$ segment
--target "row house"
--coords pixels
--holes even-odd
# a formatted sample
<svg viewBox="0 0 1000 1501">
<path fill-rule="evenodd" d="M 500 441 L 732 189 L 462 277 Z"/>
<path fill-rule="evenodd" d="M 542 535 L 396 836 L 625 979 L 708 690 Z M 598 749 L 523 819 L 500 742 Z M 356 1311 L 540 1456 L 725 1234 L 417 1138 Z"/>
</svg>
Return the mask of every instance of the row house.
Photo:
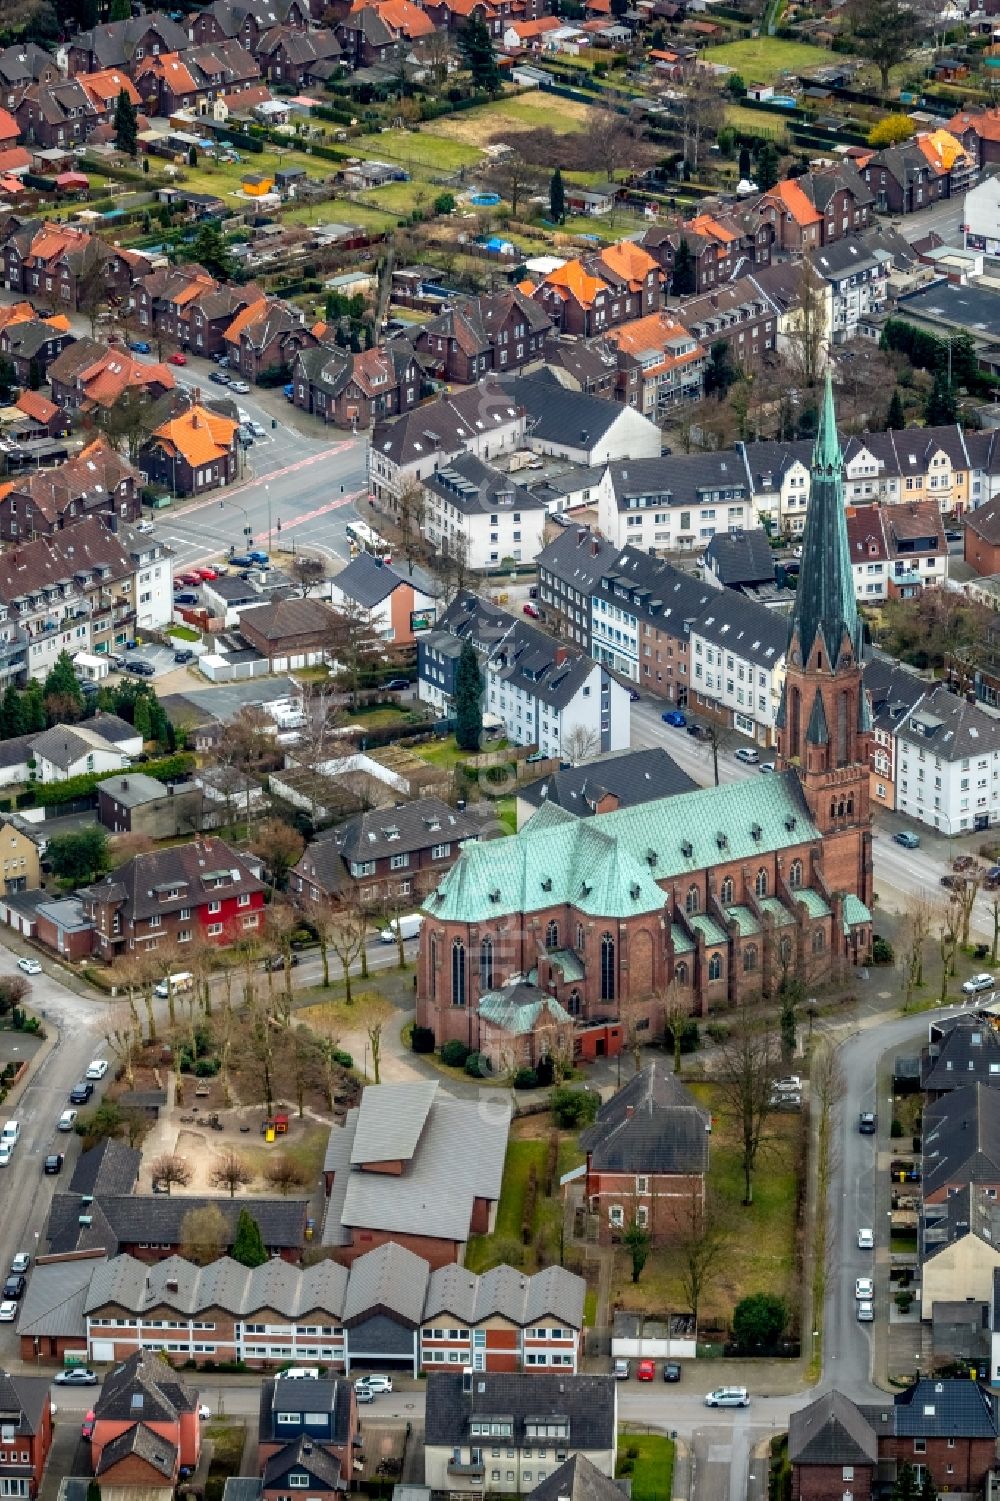
<svg viewBox="0 0 1000 1501">
<path fill-rule="evenodd" d="M 419 400 L 421 375 L 412 350 L 405 340 L 395 340 L 359 354 L 323 344 L 301 350 L 295 358 L 292 368 L 293 403 L 302 410 L 320 416 L 325 423 L 355 431 L 368 428 L 374 422 L 411 410 Z"/>
<path fill-rule="evenodd" d="M 0 1369 L 0 1494 L 15 1501 L 35 1501 L 39 1493 L 53 1437 L 53 1408 L 48 1378 L 10 1373 Z"/>
<path fill-rule="evenodd" d="M 765 266 L 770 264 L 772 247 L 775 237 L 773 226 L 765 219 L 746 224 L 721 214 L 702 213 L 676 227 L 655 226 L 645 231 L 640 241 L 665 272 L 668 282 L 672 278 L 676 256 L 683 239 L 692 259 L 695 293 L 700 294 L 730 280 L 749 266 Z"/>
<path fill-rule="evenodd" d="M 495 41 L 500 39 L 515 14 L 529 20 L 539 13 L 541 0 L 529 0 L 526 5 L 519 0 L 431 0 L 423 6 L 436 28 L 454 34 L 461 30 L 473 17 L 484 24 Z"/>
<path fill-rule="evenodd" d="M 890 506 L 861 506 L 848 508 L 847 517 L 848 538 L 857 599 L 867 603 L 888 599 L 916 598 L 927 588 L 943 587 L 948 575 L 949 548 L 944 533 L 940 509 L 934 501 L 927 500 Z"/>
<path fill-rule="evenodd" d="M 141 452 L 141 463 L 150 481 L 168 488 L 174 496 L 198 495 L 231 484 L 238 476 L 238 423 L 235 414 L 231 417 L 194 401 L 184 410 L 174 413 L 152 431 Z"/>
<path fill-rule="evenodd" d="M 605 344 L 616 352 L 618 367 L 616 398 L 657 421 L 680 402 L 700 399 L 704 389 L 704 373 L 708 363 L 706 351 L 681 323 L 664 311 L 609 329 Z"/>
<path fill-rule="evenodd" d="M 338 70 L 341 62 L 341 44 L 332 30 L 323 28 L 307 31 L 285 25 L 270 29 L 258 42 L 255 54 L 262 76 L 276 84 L 290 84 L 305 87 L 324 82 Z"/>
<path fill-rule="evenodd" d="M 199 1365 L 236 1359 L 257 1370 L 281 1363 L 315 1361 L 347 1373 L 369 1364 L 373 1353 L 416 1376 L 448 1365 L 486 1371 L 577 1372 L 579 1360 L 585 1286 L 582 1279 L 557 1265 L 527 1277 L 503 1265 L 479 1276 L 452 1264 L 432 1270 L 426 1259 L 394 1241 L 360 1255 L 349 1268 L 329 1259 L 300 1270 L 276 1258 L 253 1270 L 224 1257 L 202 1269 L 177 1255 L 152 1266 L 124 1254 L 96 1265 L 83 1303 L 88 1360 L 120 1362 L 153 1343 L 175 1364 L 190 1359 Z M 263 1388 L 263 1402 L 274 1403 L 280 1393 L 282 1411 L 299 1412 L 305 1385 L 280 1381 Z M 265 1449 L 273 1442 L 270 1429 L 264 1435 Z M 274 1428 L 275 1438 L 291 1424 Z"/>
<path fill-rule="evenodd" d="M 703 295 L 683 299 L 674 311 L 685 328 L 706 348 L 720 340 L 727 344 L 734 362 L 745 368 L 757 364 L 766 353 L 777 349 L 779 309 L 754 276 L 746 275 Z"/>
<path fill-rule="evenodd" d="M 306 326 L 304 313 L 276 298 L 262 296 L 256 301 L 242 309 L 225 330 L 224 339 L 230 365 L 249 381 L 255 382 L 263 372 L 290 371 L 300 350 L 315 347 L 319 342 L 318 337 Z"/>
<path fill-rule="evenodd" d="M 135 109 L 139 109 L 141 102 L 140 96 L 132 80 L 124 70 L 112 68 L 87 75 L 80 75 L 77 81 L 86 93 L 96 111 L 98 124 L 113 125 L 119 97 L 124 92 Z"/>
<path fill-rule="evenodd" d="M 127 291 L 134 277 L 149 269 L 149 260 L 141 254 L 112 247 L 98 237 L 71 226 L 33 219 L 16 223 L 3 242 L 3 275 L 6 289 L 30 296 L 36 303 L 51 300 L 62 309 L 76 310 L 80 305 L 115 297 Z"/>
<path fill-rule="evenodd" d="M 159 268 L 135 283 L 129 294 L 129 306 L 134 309 L 139 328 L 193 353 L 213 356 L 226 352 L 225 331 L 241 311 L 262 296 L 253 283 L 242 287 L 220 283 L 199 265 Z"/>
<path fill-rule="evenodd" d="M 135 80 L 149 113 L 170 116 L 179 110 L 202 106 L 214 100 L 233 96 L 260 83 L 260 69 L 249 53 L 235 40 L 145 58 L 134 66 Z"/>
<path fill-rule="evenodd" d="M 408 0 L 358 0 L 335 28 L 343 50 L 344 65 L 356 69 L 391 64 L 435 32 L 434 23 L 424 10 Z"/>
<path fill-rule="evenodd" d="M 955 115 L 947 123 L 945 129 L 960 141 L 966 152 L 975 158 L 980 169 L 1000 165 L 1000 108 L 986 108 L 977 112 L 963 111 Z"/>
<path fill-rule="evenodd" d="M 94 952 L 109 963 L 122 954 L 155 950 L 163 940 L 180 946 L 191 942 L 196 932 L 216 946 L 229 945 L 248 932 L 256 932 L 263 922 L 264 886 L 259 877 L 260 863 L 234 851 L 218 838 L 206 837 L 176 848 L 140 854 L 79 893 L 85 917 L 94 923 Z"/>
<path fill-rule="evenodd" d="M 118 346 L 111 348 L 85 336 L 73 342 L 60 353 L 48 368 L 52 400 L 67 412 L 85 412 L 113 406 L 125 394 L 135 392 L 151 400 L 175 390 L 176 382 L 168 365 L 143 363 Z"/>
<path fill-rule="evenodd" d="M 7 323 L 0 331 L 0 350 L 13 365 L 17 381 L 22 385 L 36 387 L 47 378 L 48 369 L 54 361 L 75 339 L 63 314 L 49 319 L 30 318 Z"/>
<path fill-rule="evenodd" d="M 57 81 L 62 75 L 52 53 L 32 42 L 23 42 L 0 50 L 0 105 L 11 111 L 25 89 L 34 83 L 45 83 Z"/>
<path fill-rule="evenodd" d="M 25 142 L 47 149 L 74 147 L 86 141 L 102 116 L 89 93 L 78 80 L 71 78 L 29 85 L 15 107 L 14 113 Z"/>
<path fill-rule="evenodd" d="M 157 56 L 181 50 L 188 45 L 188 37 L 183 27 L 162 13 L 153 11 L 99 26 L 76 34 L 67 51 L 68 76 L 96 73 L 108 68 L 116 68 L 132 73 L 136 65 L 148 56 Z"/>
<path fill-rule="evenodd" d="M 441 464 L 424 483 L 420 528 L 435 551 L 455 555 L 460 551 L 470 569 L 491 572 L 535 558 L 542 545 L 548 509 L 546 498 L 521 485 L 508 473 L 484 463 L 468 452 Z"/>
<path fill-rule="evenodd" d="M 813 170 L 793 179 L 784 179 L 741 210 L 741 217 L 749 224 L 765 223 L 771 226 L 775 241 L 782 250 L 800 253 L 835 243 L 846 235 L 860 232 L 868 227 L 873 209 L 873 193 L 852 163 L 843 162 L 830 167 Z"/>
<path fill-rule="evenodd" d="M 420 328 L 413 341 L 423 367 L 439 379 L 449 383 L 471 384 L 493 371 L 513 370 L 544 357 L 553 322 L 544 309 L 520 288 L 512 287 L 498 292 L 464 300 L 445 310 Z"/>
<path fill-rule="evenodd" d="M 214 0 L 211 4 L 193 14 L 189 19 L 189 39 L 198 46 L 228 40 L 238 40 L 252 55 L 257 56 L 257 44 L 264 34 L 276 27 L 285 27 L 301 31 L 307 30 L 311 22 L 310 8 L 306 0 Z"/>
<path fill-rule="evenodd" d="M 535 287 L 525 281 L 520 289 L 530 295 L 544 308 L 554 326 L 560 333 L 591 338 L 618 324 L 656 312 L 663 304 L 663 274 L 655 259 L 640 245 L 631 241 L 622 241 L 604 247 L 592 256 L 570 261 L 552 271 Z"/>
<path fill-rule="evenodd" d="M 72 459 L 51 470 L 37 470 L 0 486 L 0 536 L 9 541 L 24 541 L 39 537 L 48 537 L 86 516 L 97 514 L 128 523 L 139 518 L 141 511 L 139 475 L 119 453 L 101 435 Z"/>
<path fill-rule="evenodd" d="M 892 262 L 891 252 L 874 245 L 870 248 L 860 238 L 851 235 L 810 253 L 808 260 L 813 269 L 831 289 L 830 338 L 834 345 L 851 340 L 858 336 L 863 325 L 880 316 L 886 306 Z"/>
<path fill-rule="evenodd" d="M 878 213 L 896 214 L 916 212 L 939 200 L 961 195 L 974 183 L 978 174 L 978 157 L 946 129 L 920 133 L 913 139 L 858 158 L 858 169 L 872 192 Z"/>
<path fill-rule="evenodd" d="M 870 755 L 870 796 L 872 808 L 894 811 L 896 807 L 897 751 L 896 730 L 904 715 L 917 705 L 928 689 L 928 681 L 919 677 L 914 670 L 900 665 L 891 659 L 874 656 L 865 666 L 864 683 L 871 710 L 872 732 Z"/>
<path fill-rule="evenodd" d="M 138 625 L 157 629 L 170 621 L 172 610 L 172 567 L 164 545 L 119 525 L 112 531 L 107 517 L 92 514 L 49 536 L 27 541 L 16 540 L 0 557 L 0 599 L 7 638 L 1 648 L 5 672 L 18 645 L 22 650 L 17 677 L 43 680 L 62 651 L 100 655 L 117 650 L 125 640 L 133 638 Z"/>
</svg>

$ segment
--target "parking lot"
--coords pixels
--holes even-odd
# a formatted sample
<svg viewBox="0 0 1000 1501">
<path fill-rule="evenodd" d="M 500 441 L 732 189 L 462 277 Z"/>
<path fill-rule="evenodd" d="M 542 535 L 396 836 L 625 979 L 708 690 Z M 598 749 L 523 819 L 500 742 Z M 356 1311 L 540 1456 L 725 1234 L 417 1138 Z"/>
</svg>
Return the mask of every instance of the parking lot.
<svg viewBox="0 0 1000 1501">
<path fill-rule="evenodd" d="M 133 664 L 141 662 L 153 667 L 153 673 L 142 675 L 148 680 L 159 677 L 174 669 L 174 648 L 169 648 L 152 643 L 145 643 L 124 654 L 126 663 L 123 673 L 125 677 L 140 676 L 130 670 Z M 181 648 L 188 643 L 180 643 Z"/>
</svg>

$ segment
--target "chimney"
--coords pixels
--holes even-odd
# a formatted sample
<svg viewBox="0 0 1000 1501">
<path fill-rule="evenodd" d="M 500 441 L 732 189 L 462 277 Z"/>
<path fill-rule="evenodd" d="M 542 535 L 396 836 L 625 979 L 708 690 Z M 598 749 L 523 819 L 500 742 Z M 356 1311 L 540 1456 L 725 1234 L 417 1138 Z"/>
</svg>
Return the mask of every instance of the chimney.
<svg viewBox="0 0 1000 1501">
<path fill-rule="evenodd" d="M 123 778 L 121 782 L 121 791 L 127 791 L 129 784 L 127 779 Z"/>
<path fill-rule="evenodd" d="M 554 658 L 554 665 L 557 667 L 561 666 L 567 659 L 567 648 L 561 645 L 556 647 Z"/>
<path fill-rule="evenodd" d="M 633 1118 L 634 1114 L 634 1107 L 630 1104 L 626 1106 L 625 1117 L 627 1120 Z"/>
<path fill-rule="evenodd" d="M 595 538 L 591 542 L 591 555 L 594 557 L 598 557 L 600 550 L 600 544 L 599 539 Z"/>
</svg>

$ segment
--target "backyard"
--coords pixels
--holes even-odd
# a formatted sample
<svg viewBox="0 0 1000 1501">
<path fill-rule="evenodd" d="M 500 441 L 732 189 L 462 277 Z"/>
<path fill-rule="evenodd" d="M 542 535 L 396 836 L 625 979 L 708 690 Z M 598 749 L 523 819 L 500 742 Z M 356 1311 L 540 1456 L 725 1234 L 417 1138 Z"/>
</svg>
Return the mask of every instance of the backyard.
<svg viewBox="0 0 1000 1501">
<path fill-rule="evenodd" d="M 620 1429 L 618 1437 L 618 1458 L 616 1472 L 616 1479 L 628 1478 L 631 1482 L 631 1501 L 661 1501 L 671 1497 L 675 1447 L 671 1438 L 657 1434 L 639 1434 Z"/>
<path fill-rule="evenodd" d="M 725 43 L 706 49 L 703 55 L 704 62 L 726 66 L 739 73 L 748 84 L 773 85 L 781 75 L 787 72 L 793 73 L 826 65 L 836 61 L 835 55 L 821 47 L 773 37 L 763 36 Z"/>
<path fill-rule="evenodd" d="M 491 1236 L 471 1236 L 464 1263 L 470 1271 L 478 1273 L 504 1262 L 533 1272 L 558 1260 L 562 1203 L 558 1190 L 558 1178 L 584 1160 L 574 1133 L 556 1130 L 548 1113 L 520 1118 L 512 1123 L 494 1232 Z"/>
</svg>

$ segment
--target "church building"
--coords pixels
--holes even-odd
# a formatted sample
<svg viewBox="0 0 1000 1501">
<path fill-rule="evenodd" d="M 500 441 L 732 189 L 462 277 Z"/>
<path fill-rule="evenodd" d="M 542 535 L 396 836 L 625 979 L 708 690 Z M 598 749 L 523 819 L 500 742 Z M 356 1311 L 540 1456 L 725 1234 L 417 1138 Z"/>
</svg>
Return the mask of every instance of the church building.
<svg viewBox="0 0 1000 1501">
<path fill-rule="evenodd" d="M 842 459 L 828 377 L 812 463 L 812 489 L 802 546 L 800 580 L 790 626 L 775 771 L 580 820 L 557 806 L 544 806 L 518 835 L 468 847 L 425 902 L 417 980 L 417 1024 L 432 1029 L 437 1045 L 453 1039 L 488 1055 L 493 1065 L 536 1063 L 525 1037 L 497 1038 L 496 1016 L 529 1019 L 541 1009 L 524 1004 L 526 987 L 547 1000 L 544 1012 L 548 1035 L 579 1054 L 618 1050 L 623 1013 L 642 1038 L 662 1033 L 667 992 L 681 997 L 693 1016 L 725 1011 L 745 996 L 772 995 L 789 972 L 814 985 L 865 962 L 871 946 L 872 851 L 869 800 L 870 711 L 862 685 L 862 629 L 856 604 L 846 531 Z M 587 1047 L 587 1036 L 616 1040 Z M 515 986 L 520 1004 L 503 1005 Z"/>
</svg>

